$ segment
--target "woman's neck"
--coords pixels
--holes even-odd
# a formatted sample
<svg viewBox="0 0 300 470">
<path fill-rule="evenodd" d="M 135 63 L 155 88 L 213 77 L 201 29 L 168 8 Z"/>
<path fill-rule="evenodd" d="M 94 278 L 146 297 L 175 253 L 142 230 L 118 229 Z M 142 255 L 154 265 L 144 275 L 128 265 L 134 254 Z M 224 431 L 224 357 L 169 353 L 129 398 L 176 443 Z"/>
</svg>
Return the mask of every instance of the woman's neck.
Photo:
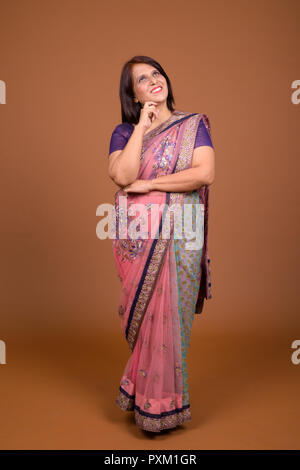
<svg viewBox="0 0 300 470">
<path fill-rule="evenodd" d="M 149 132 L 162 124 L 170 118 L 173 113 L 168 108 L 167 111 L 162 117 L 160 114 L 159 119 L 155 119 L 145 133 L 145 134 Z"/>
</svg>

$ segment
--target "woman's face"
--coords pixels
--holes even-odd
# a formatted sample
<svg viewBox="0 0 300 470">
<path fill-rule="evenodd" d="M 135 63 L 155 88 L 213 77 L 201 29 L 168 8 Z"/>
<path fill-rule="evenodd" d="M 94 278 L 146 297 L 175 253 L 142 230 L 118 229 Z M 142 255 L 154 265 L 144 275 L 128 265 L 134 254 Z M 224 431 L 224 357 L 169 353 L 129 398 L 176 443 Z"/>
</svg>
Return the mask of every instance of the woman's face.
<svg viewBox="0 0 300 470">
<path fill-rule="evenodd" d="M 154 67 L 148 64 L 134 64 L 131 69 L 132 75 L 133 87 L 134 95 L 143 106 L 146 101 L 154 101 L 159 103 L 167 100 L 168 94 L 168 88 L 166 80 L 164 76 Z M 155 88 L 159 86 L 161 88 L 156 90 Z"/>
</svg>

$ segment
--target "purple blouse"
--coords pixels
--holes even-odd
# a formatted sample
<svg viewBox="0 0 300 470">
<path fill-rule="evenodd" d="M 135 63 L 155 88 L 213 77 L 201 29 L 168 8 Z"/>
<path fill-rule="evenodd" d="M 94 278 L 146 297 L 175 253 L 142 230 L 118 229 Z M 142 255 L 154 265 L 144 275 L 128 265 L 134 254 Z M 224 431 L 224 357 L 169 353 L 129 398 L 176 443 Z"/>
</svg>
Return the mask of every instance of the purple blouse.
<svg viewBox="0 0 300 470">
<path fill-rule="evenodd" d="M 116 126 L 113 132 L 110 140 L 109 149 L 109 154 L 117 150 L 122 150 L 125 146 L 131 135 L 135 127 L 130 123 L 125 122 Z M 214 149 L 210 135 L 204 123 L 203 118 L 201 118 L 199 123 L 195 140 L 194 148 L 201 146 L 210 146 Z"/>
</svg>

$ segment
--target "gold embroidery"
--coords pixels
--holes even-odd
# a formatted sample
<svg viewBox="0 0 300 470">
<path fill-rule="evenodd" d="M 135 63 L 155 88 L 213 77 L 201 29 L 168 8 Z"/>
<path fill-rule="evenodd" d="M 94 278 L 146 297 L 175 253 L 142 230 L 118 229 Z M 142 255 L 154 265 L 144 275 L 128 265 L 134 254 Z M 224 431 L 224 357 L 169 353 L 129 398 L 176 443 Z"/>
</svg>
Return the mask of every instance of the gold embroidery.
<svg viewBox="0 0 300 470">
<path fill-rule="evenodd" d="M 134 409 L 135 419 L 137 425 L 142 429 L 147 430 L 145 431 L 159 432 L 165 429 L 170 429 L 182 424 L 187 421 L 191 421 L 191 412 L 189 407 L 181 411 L 175 412 L 170 415 L 163 416 L 159 418 L 154 418 L 150 416 L 144 416 L 136 409 Z"/>
<path fill-rule="evenodd" d="M 119 390 L 115 402 L 122 410 L 127 411 L 134 411 L 135 421 L 138 426 L 143 430 L 155 432 L 159 432 L 165 429 L 170 429 L 182 424 L 187 421 L 191 421 L 191 413 L 189 404 L 186 408 L 177 410 L 173 409 L 174 413 L 154 418 L 149 412 L 144 412 L 138 408 L 135 404 L 134 397 L 129 397 Z M 151 403 L 147 401 L 144 406 L 147 410 L 151 404 Z M 172 407 L 175 406 L 175 402 L 173 398 L 170 404 Z"/>
</svg>

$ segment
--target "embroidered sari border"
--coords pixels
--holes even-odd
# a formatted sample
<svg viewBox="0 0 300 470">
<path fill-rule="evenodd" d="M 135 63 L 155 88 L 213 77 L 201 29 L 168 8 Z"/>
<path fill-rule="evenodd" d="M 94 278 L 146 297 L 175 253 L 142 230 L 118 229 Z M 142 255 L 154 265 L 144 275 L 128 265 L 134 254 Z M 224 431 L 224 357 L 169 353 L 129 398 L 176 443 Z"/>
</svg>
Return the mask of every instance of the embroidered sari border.
<svg viewBox="0 0 300 470">
<path fill-rule="evenodd" d="M 150 413 L 142 410 L 138 405 L 134 404 L 131 409 L 136 409 L 141 415 L 153 418 L 160 418 L 166 416 L 170 416 L 176 413 L 180 413 L 184 410 L 190 408 L 190 404 L 183 405 L 183 406 L 179 408 L 175 408 L 174 410 L 166 411 L 163 412 L 158 414 L 159 413 Z M 124 395 L 130 400 L 134 400 L 135 396 L 136 395 L 129 395 L 120 385 L 119 389 L 119 393 L 120 395 L 120 393 Z M 119 406 L 120 404 L 119 395 L 117 399 L 116 402 Z"/>
<path fill-rule="evenodd" d="M 144 148 L 150 140 L 160 134 L 174 125 L 175 125 L 188 118 L 199 113 L 192 113 L 188 114 L 184 112 L 175 110 L 168 120 L 158 126 L 151 131 L 145 134 L 144 134 L 142 147 Z M 184 116 L 178 119 L 178 116 L 182 116 L 183 115 Z M 171 120 L 170 124 L 168 124 L 169 120 Z"/>
<path fill-rule="evenodd" d="M 198 113 L 194 113 L 190 114 L 179 119 L 173 122 L 165 128 L 159 132 L 158 132 L 157 136 L 158 135 L 163 132 L 167 130 L 173 126 L 173 125 L 177 125 L 179 123 L 192 116 L 197 114 Z"/>
</svg>

